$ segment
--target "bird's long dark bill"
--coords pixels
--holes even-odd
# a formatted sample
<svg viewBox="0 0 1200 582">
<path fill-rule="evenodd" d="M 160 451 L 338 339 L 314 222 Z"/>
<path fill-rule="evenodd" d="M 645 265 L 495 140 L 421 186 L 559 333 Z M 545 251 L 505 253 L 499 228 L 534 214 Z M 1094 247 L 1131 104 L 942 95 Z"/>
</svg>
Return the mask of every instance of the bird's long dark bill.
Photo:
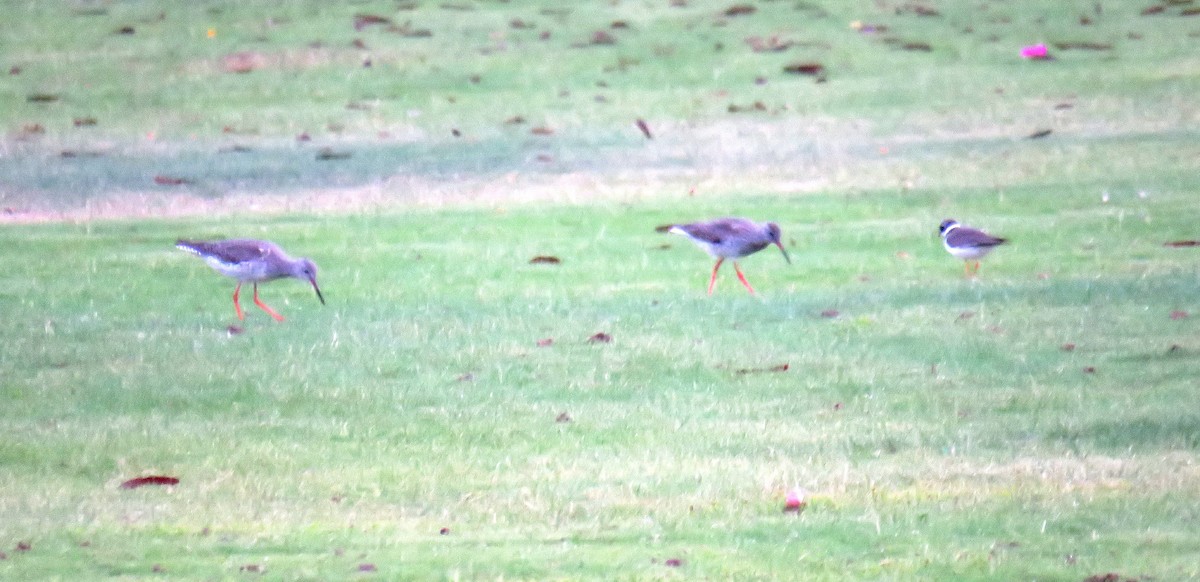
<svg viewBox="0 0 1200 582">
<path fill-rule="evenodd" d="M 310 283 L 311 283 L 321 303 L 324 305 L 325 301 L 315 279 L 310 279 Z"/>
<path fill-rule="evenodd" d="M 776 244 L 783 254 L 784 257 L 788 264 L 792 264 L 789 256 L 782 244 L 777 242 Z"/>
</svg>

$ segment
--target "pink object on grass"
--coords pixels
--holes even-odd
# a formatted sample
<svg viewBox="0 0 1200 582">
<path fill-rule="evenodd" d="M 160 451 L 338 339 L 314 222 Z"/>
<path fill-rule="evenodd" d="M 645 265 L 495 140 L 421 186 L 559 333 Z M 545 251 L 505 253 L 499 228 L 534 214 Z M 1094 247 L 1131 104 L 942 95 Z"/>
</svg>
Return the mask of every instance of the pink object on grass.
<svg viewBox="0 0 1200 582">
<path fill-rule="evenodd" d="M 1029 59 L 1040 60 L 1049 58 L 1048 50 L 1044 43 L 1039 43 L 1037 44 L 1023 47 L 1020 54 L 1022 58 Z"/>
</svg>

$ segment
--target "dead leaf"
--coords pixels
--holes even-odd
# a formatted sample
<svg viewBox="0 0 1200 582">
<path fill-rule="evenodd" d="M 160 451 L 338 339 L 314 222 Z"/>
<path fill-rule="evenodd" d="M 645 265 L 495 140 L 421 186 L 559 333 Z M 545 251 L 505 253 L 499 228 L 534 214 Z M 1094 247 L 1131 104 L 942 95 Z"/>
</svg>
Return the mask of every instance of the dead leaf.
<svg viewBox="0 0 1200 582">
<path fill-rule="evenodd" d="M 372 14 L 355 14 L 353 18 L 353 23 L 355 31 L 360 31 L 368 26 L 377 25 L 391 24 L 392 20 L 386 17 Z"/>
<path fill-rule="evenodd" d="M 1166 243 L 1162 246 L 1169 247 L 1176 247 L 1174 248 L 1189 247 L 1200 246 L 1200 241 L 1194 240 L 1179 240 L 1177 241 L 1171 241 Z"/>
<path fill-rule="evenodd" d="M 455 380 L 459 382 L 464 382 L 473 381 L 475 378 L 473 373 L 466 373 L 459 375 Z"/>
<path fill-rule="evenodd" d="M 604 332 L 598 332 L 589 337 L 587 341 L 589 343 L 611 343 L 613 340 L 612 336 Z"/>
<path fill-rule="evenodd" d="M 1043 130 L 1038 130 L 1026 136 L 1027 139 L 1038 139 L 1046 137 L 1052 134 L 1052 129 L 1041 129 Z"/>
<path fill-rule="evenodd" d="M 572 417 L 568 413 L 564 411 L 557 415 L 555 421 L 557 423 L 568 423 L 573 421 Z"/>
<path fill-rule="evenodd" d="M 57 94 L 43 93 L 35 93 L 27 96 L 27 101 L 34 103 L 46 103 L 58 101 L 61 97 Z"/>
<path fill-rule="evenodd" d="M 1092 374 L 1096 372 L 1096 368 L 1093 366 L 1086 366 L 1088 367 L 1084 367 L 1082 371 L 1087 374 Z"/>
<path fill-rule="evenodd" d="M 821 312 L 820 316 L 824 318 L 835 318 L 839 316 L 840 312 L 836 309 L 826 309 Z"/>
<path fill-rule="evenodd" d="M 753 14 L 757 10 L 754 6 L 746 4 L 736 4 L 738 5 L 733 5 L 727 8 L 723 13 L 726 16 L 732 17 L 737 16 Z"/>
<path fill-rule="evenodd" d="M 189 183 L 187 179 L 163 175 L 155 175 L 153 179 L 154 183 L 160 185 L 165 185 L 170 186 L 181 185 Z"/>
<path fill-rule="evenodd" d="M 78 117 L 73 119 L 73 125 L 76 127 L 89 127 L 97 125 L 97 120 L 93 117 Z"/>
<path fill-rule="evenodd" d="M 1185 311 L 1179 310 L 1175 310 L 1170 313 L 1170 320 L 1180 320 L 1185 319 L 1189 317 L 1189 313 Z"/>
<path fill-rule="evenodd" d="M 553 338 L 545 338 L 537 340 L 536 345 L 539 347 L 548 347 L 553 345 Z"/>
<path fill-rule="evenodd" d="M 265 67 L 267 63 L 266 57 L 262 54 L 254 51 L 239 51 L 241 52 L 230 53 L 222 58 L 222 67 L 225 71 L 230 73 L 245 74 Z"/>
<path fill-rule="evenodd" d="M 31 542 L 22 540 L 18 542 L 15 548 L 18 551 L 23 552 L 27 552 L 31 550 L 32 546 Z"/>
<path fill-rule="evenodd" d="M 240 567 L 239 572 L 258 573 L 264 573 L 266 569 L 257 564 L 247 564 Z"/>
<path fill-rule="evenodd" d="M 227 328 L 227 335 L 232 336 L 243 334 L 245 330 L 242 326 L 230 324 Z"/>
<path fill-rule="evenodd" d="M 741 375 L 756 373 L 771 373 L 786 372 L 789 368 L 789 364 L 785 363 L 766 368 L 748 368 L 736 370 L 736 374 Z"/>
<path fill-rule="evenodd" d="M 363 563 L 358 565 L 358 572 L 375 572 L 377 569 L 375 565 L 370 563 Z"/>
<path fill-rule="evenodd" d="M 822 76 L 826 70 L 822 64 L 815 62 L 804 62 L 791 64 L 784 67 L 784 71 L 788 73 L 815 76 Z"/>
<path fill-rule="evenodd" d="M 350 152 L 340 151 L 336 151 L 329 147 L 324 147 L 319 150 L 314 158 L 321 161 L 340 160 L 351 158 L 352 154 Z"/>
<path fill-rule="evenodd" d="M 447 535 L 451 532 L 450 528 L 446 527 L 442 527 L 439 531 L 440 536 L 441 535 Z"/>
<path fill-rule="evenodd" d="M 664 565 L 671 567 L 680 567 L 683 565 L 683 561 L 678 558 L 671 558 L 664 561 Z"/>
<path fill-rule="evenodd" d="M 636 124 L 639 129 L 647 139 L 653 139 L 653 136 L 646 122 L 643 119 L 639 118 L 636 120 Z"/>
<path fill-rule="evenodd" d="M 140 477 L 127 480 L 119 486 L 123 489 L 135 489 L 141 487 L 150 485 L 171 486 L 179 484 L 179 479 L 175 477 L 155 475 Z"/>
<path fill-rule="evenodd" d="M 1060 349 L 1065 352 L 1072 352 L 1077 348 L 1075 343 L 1068 342 L 1061 345 Z"/>
<path fill-rule="evenodd" d="M 554 135 L 554 129 L 544 126 L 537 126 L 532 128 L 531 128 L 530 132 L 534 135 L 539 135 L 543 136 Z"/>
</svg>

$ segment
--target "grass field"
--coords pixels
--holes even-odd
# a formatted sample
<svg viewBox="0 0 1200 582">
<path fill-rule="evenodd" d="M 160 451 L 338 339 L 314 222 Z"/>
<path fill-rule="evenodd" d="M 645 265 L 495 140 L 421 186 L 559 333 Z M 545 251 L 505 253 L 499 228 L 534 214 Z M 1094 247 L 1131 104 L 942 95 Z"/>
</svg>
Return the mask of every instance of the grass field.
<svg viewBox="0 0 1200 582">
<path fill-rule="evenodd" d="M 0 579 L 443 579 L 1180 580 L 1200 578 L 1200 415 L 1194 400 L 1200 369 L 1200 256 L 1163 243 L 1196 239 L 1200 20 L 1189 3 L 1145 4 L 1017 1 L 968 3 L 666 2 L 482 2 L 0 3 L 11 22 L 0 33 L 0 128 L 0 400 Z M 295 280 L 264 285 L 261 296 L 289 319 L 278 324 L 246 301 L 247 321 L 237 322 L 230 301 L 233 285 L 172 245 L 176 238 L 261 237 L 316 261 L 327 306 Z M 760 295 L 749 296 L 725 266 L 713 297 L 704 295 L 711 259 L 655 226 L 724 215 L 779 221 L 793 265 L 769 249 L 741 263 Z M 949 216 L 1010 238 L 971 280 L 941 247 L 936 225 Z M 127 478 L 177 476 L 178 485 L 121 489 Z M 809 496 L 803 513 L 783 512 L 785 493 L 800 486 Z M 1054 60 L 1021 61 L 1019 47 L 1045 41 Z M 795 64 L 821 64 L 823 79 L 783 72 Z M 233 52 L 254 70 L 229 73 Z"/>
</svg>

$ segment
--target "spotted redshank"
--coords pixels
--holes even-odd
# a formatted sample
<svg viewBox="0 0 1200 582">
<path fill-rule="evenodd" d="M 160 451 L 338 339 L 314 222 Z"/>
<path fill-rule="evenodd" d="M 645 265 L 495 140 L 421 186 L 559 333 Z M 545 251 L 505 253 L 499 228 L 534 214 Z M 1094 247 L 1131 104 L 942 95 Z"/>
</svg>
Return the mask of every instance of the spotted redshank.
<svg viewBox="0 0 1200 582">
<path fill-rule="evenodd" d="M 268 241 L 249 239 L 232 239 L 215 241 L 200 241 L 178 240 L 175 246 L 200 257 L 216 271 L 238 281 L 233 294 L 233 301 L 239 321 L 245 318 L 239 302 L 239 294 L 242 284 L 248 282 L 253 284 L 254 292 L 253 299 L 255 304 L 278 321 L 284 321 L 283 317 L 260 300 L 258 294 L 258 283 L 289 277 L 310 282 L 321 303 L 325 302 L 316 281 L 317 266 L 307 258 L 292 258 L 277 245 Z"/>
<path fill-rule="evenodd" d="M 717 260 L 713 268 L 708 287 L 708 295 L 712 294 L 719 268 L 726 259 L 731 259 L 738 277 L 742 284 L 754 295 L 754 290 L 744 276 L 736 260 L 757 252 L 772 244 L 776 245 L 781 251 L 786 261 L 790 264 L 790 258 L 781 242 L 781 231 L 776 223 L 759 223 L 743 218 L 720 218 L 714 220 L 670 226 L 666 231 L 686 236 Z"/>
<path fill-rule="evenodd" d="M 983 231 L 965 226 L 953 219 L 947 219 L 942 222 L 939 228 L 945 249 L 953 256 L 964 261 L 964 270 L 967 277 L 978 273 L 980 266 L 980 260 L 988 254 L 998 246 L 1007 243 L 1006 239 L 993 236 Z M 974 263 L 972 271 L 972 260 Z"/>
</svg>

